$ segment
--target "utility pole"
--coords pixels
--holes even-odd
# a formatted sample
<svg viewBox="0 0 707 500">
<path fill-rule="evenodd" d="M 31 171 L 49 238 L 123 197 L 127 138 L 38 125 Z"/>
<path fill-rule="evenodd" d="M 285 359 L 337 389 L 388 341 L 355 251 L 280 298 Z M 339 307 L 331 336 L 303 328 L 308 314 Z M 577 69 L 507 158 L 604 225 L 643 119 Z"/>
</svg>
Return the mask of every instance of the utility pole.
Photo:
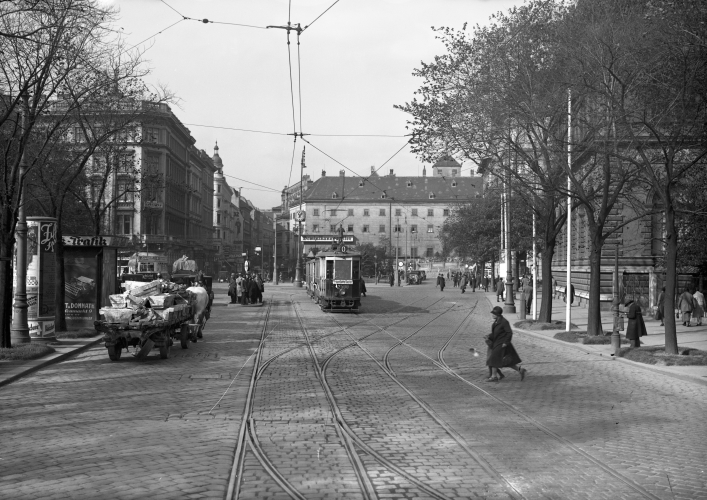
<svg viewBox="0 0 707 500">
<path fill-rule="evenodd" d="M 302 223 L 304 220 L 304 212 L 302 211 L 303 197 L 303 170 L 305 167 L 305 148 L 303 147 L 301 163 L 300 194 L 300 204 L 296 219 L 298 223 L 298 231 L 299 239 L 297 245 L 297 255 L 296 272 L 294 286 L 297 287 L 302 287 L 302 238 L 303 234 L 302 227 Z"/>
</svg>

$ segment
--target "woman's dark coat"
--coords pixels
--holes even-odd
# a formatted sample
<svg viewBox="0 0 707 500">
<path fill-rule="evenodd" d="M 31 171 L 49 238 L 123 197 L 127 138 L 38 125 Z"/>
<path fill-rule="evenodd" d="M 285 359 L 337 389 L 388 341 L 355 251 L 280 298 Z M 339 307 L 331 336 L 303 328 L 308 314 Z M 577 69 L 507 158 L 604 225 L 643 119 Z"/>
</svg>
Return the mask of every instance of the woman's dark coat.
<svg viewBox="0 0 707 500">
<path fill-rule="evenodd" d="M 260 290 L 260 287 L 255 279 L 249 280 L 248 288 L 250 303 L 254 304 L 262 300 L 262 294 Z"/>
<path fill-rule="evenodd" d="M 498 296 L 502 296 L 505 288 L 503 281 L 500 279 L 499 279 L 496 285 L 496 295 Z"/>
<path fill-rule="evenodd" d="M 658 320 L 662 320 L 665 316 L 664 312 L 665 302 L 665 292 L 661 291 L 658 298 L 658 306 L 656 315 L 655 319 Z"/>
<path fill-rule="evenodd" d="M 512 337 L 512 331 L 509 323 L 503 316 L 499 316 L 492 326 L 492 332 L 488 338 L 490 343 L 487 361 L 487 366 L 498 368 L 520 364 L 522 361 L 511 343 Z M 504 357 L 510 357 L 505 364 L 503 360 Z M 506 345 L 505 349 L 503 346 L 504 342 Z"/>
<path fill-rule="evenodd" d="M 628 323 L 626 331 L 626 338 L 630 340 L 637 340 L 639 337 L 647 335 L 646 329 L 640 307 L 635 301 L 630 303 L 627 313 Z"/>
</svg>

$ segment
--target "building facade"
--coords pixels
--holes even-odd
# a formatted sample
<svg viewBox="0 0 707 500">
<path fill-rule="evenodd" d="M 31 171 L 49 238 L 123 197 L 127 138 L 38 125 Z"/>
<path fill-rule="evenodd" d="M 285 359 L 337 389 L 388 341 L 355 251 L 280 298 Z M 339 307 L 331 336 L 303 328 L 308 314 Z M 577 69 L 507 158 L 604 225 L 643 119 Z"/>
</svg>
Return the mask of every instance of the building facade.
<svg viewBox="0 0 707 500">
<path fill-rule="evenodd" d="M 314 248 L 326 247 L 339 227 L 343 228 L 344 235 L 354 237 L 350 241 L 355 245 L 370 243 L 374 245 L 387 247 L 391 256 L 414 261 L 415 265 L 423 266 L 428 262 L 438 259 L 443 255 L 442 244 L 438 237 L 439 231 L 454 206 L 480 196 L 482 191 L 481 177 L 446 176 L 396 177 L 392 170 L 385 176 L 379 176 L 374 172 L 368 177 L 346 177 L 342 170 L 337 177 L 322 177 L 313 183 L 305 197 L 306 220 L 304 224 L 304 255 Z"/>
</svg>

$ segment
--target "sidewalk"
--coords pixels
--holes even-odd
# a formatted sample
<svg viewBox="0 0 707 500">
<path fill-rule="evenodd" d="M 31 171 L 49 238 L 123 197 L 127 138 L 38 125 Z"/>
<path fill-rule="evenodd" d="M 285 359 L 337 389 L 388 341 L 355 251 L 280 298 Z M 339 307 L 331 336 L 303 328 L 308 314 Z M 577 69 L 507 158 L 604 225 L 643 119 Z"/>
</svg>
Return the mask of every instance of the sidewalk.
<svg viewBox="0 0 707 500">
<path fill-rule="evenodd" d="M 623 358 L 614 358 L 619 361 L 656 372 L 707 385 L 707 366 L 671 366 L 651 365 L 630 361 Z M 700 326 L 695 326 L 693 318 L 693 326 L 687 327 L 678 322 L 677 327 L 678 346 L 707 350 L 707 320 Z M 518 332 L 576 348 L 592 354 L 608 357 L 614 357 L 613 351 L 610 344 L 600 345 L 587 345 L 579 343 L 570 343 L 552 338 L 558 330 L 532 331 L 522 330 L 514 327 L 514 334 Z M 665 328 L 660 326 L 660 321 L 644 315 L 644 321 L 648 335 L 641 338 L 641 344 L 647 346 L 663 346 L 665 342 Z M 575 304 L 571 308 L 571 323 L 577 326 L 577 330 L 586 330 L 588 322 L 588 309 Z M 566 305 L 562 298 L 553 299 L 552 320 L 565 321 Z M 601 311 L 604 332 L 611 332 L 613 328 L 613 314 L 609 311 Z M 520 308 L 519 299 L 515 299 L 516 313 L 505 315 L 512 325 L 520 320 L 519 315 Z M 496 295 L 490 292 L 485 294 L 493 305 L 496 305 Z M 538 300 L 538 313 L 542 301 Z M 525 319 L 532 319 L 532 315 L 527 315 Z M 624 320 L 625 326 L 628 320 Z"/>
<path fill-rule="evenodd" d="M 12 361 L 0 360 L 0 387 L 8 384 L 33 372 L 52 364 L 60 362 L 68 358 L 73 355 L 88 349 L 99 343 L 104 336 L 101 334 L 93 338 L 73 339 L 64 339 L 49 345 L 57 351 L 36 360 L 22 361 Z"/>
</svg>

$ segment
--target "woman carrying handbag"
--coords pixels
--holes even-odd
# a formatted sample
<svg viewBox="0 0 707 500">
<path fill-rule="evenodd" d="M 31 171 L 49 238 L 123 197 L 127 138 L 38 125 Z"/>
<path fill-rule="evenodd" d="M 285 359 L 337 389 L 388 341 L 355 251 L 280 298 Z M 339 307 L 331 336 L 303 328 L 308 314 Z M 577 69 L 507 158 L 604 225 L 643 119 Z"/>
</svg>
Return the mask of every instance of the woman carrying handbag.
<svg viewBox="0 0 707 500">
<path fill-rule="evenodd" d="M 528 370 L 520 367 L 521 360 L 511 342 L 512 338 L 512 331 L 509 323 L 503 316 L 503 309 L 497 306 L 492 309 L 491 313 L 494 319 L 492 327 L 492 333 L 485 338 L 489 347 L 489 353 L 487 359 L 487 365 L 491 369 L 491 374 L 487 381 L 492 382 L 497 382 L 504 376 L 499 374 L 499 368 L 505 367 L 509 367 L 519 372 L 522 382 L 524 379 Z"/>
</svg>

